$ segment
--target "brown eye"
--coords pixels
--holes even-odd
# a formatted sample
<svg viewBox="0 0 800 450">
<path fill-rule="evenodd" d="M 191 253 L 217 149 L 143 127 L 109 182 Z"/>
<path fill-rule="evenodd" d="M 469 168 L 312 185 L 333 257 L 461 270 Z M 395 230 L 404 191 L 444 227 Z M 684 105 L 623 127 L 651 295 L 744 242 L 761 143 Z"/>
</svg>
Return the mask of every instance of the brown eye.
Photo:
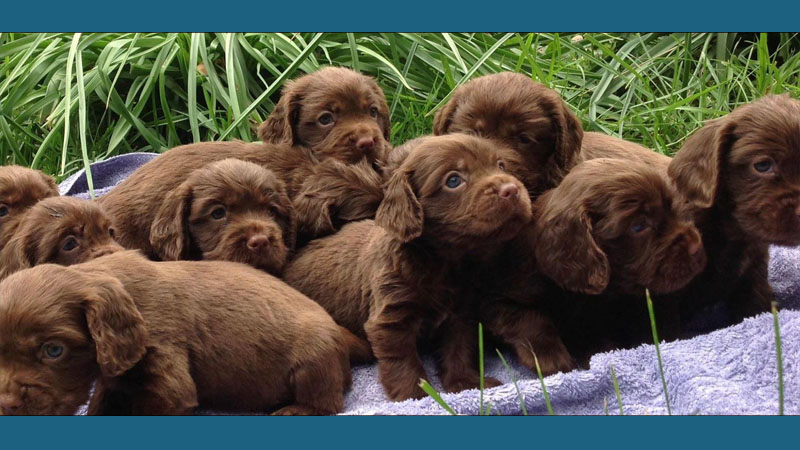
<svg viewBox="0 0 800 450">
<path fill-rule="evenodd" d="M 532 143 L 533 141 L 531 137 L 529 135 L 525 134 L 521 134 L 518 138 L 521 144 L 528 145 Z"/>
<path fill-rule="evenodd" d="M 116 233 L 114 228 L 112 227 L 108 229 L 109 236 L 113 239 L 115 239 L 115 235 Z"/>
<path fill-rule="evenodd" d="M 498 167 L 500 170 L 505 172 L 506 169 L 505 164 L 503 161 L 498 161 Z"/>
<path fill-rule="evenodd" d="M 377 118 L 378 114 L 378 108 L 374 106 L 370 108 L 370 116 L 374 118 Z"/>
<path fill-rule="evenodd" d="M 323 126 L 327 126 L 332 124 L 334 122 L 334 118 L 332 114 L 329 112 L 325 112 L 318 117 L 318 123 Z"/>
<path fill-rule="evenodd" d="M 62 247 L 63 251 L 68 252 L 72 251 L 73 250 L 79 246 L 78 240 L 73 237 L 68 237 L 70 238 L 67 238 Z"/>
<path fill-rule="evenodd" d="M 226 216 L 226 211 L 224 207 L 216 207 L 210 214 L 213 219 L 218 220 L 224 219 Z"/>
<path fill-rule="evenodd" d="M 5 205 L 0 205 L 0 218 L 7 216 L 9 214 L 9 210 L 7 206 Z"/>
</svg>

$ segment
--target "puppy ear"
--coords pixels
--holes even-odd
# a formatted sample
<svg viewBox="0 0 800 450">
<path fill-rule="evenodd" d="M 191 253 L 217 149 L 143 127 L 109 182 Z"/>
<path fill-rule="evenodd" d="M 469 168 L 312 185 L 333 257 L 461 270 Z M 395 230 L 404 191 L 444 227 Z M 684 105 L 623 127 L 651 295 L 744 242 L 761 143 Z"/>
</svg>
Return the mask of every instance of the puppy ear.
<svg viewBox="0 0 800 450">
<path fill-rule="evenodd" d="M 51 196 L 59 196 L 60 194 L 56 183 L 54 178 L 48 175 L 43 172 L 39 171 L 40 176 L 48 187 L 49 192 L 47 193 Z"/>
<path fill-rule="evenodd" d="M 266 143 L 297 145 L 299 140 L 296 134 L 296 129 L 303 89 L 305 84 L 301 85 L 302 81 L 291 81 L 286 84 L 279 100 L 274 109 L 265 122 L 260 125 L 257 132 L 259 138 Z"/>
<path fill-rule="evenodd" d="M 554 128 L 554 152 L 552 158 L 548 161 L 546 170 L 547 188 L 551 188 L 557 186 L 563 178 L 577 162 L 580 153 L 583 136 L 583 129 L 580 121 L 574 113 L 557 93 L 552 92 L 553 96 L 550 107 L 551 122 Z"/>
<path fill-rule="evenodd" d="M 133 300 L 120 281 L 110 276 L 99 276 L 88 284 L 90 291 L 84 300 L 84 305 L 88 329 L 95 343 L 97 361 L 103 376 L 109 378 L 119 376 L 133 367 L 144 355 L 146 350 L 145 345 L 147 334 L 143 319 Z"/>
<path fill-rule="evenodd" d="M 410 181 L 410 172 L 401 168 L 393 173 L 386 186 L 384 197 L 377 210 L 375 220 L 375 224 L 383 228 L 396 238 L 403 242 L 409 242 L 417 238 L 422 234 L 424 219 L 422 206 L 413 191 Z"/>
<path fill-rule="evenodd" d="M 600 294 L 606 289 L 610 278 L 610 269 L 607 257 L 594 241 L 591 222 L 583 205 L 575 205 L 570 202 L 548 202 L 553 194 L 547 192 L 537 202 L 542 204 L 541 216 L 535 223 L 535 253 L 539 269 L 560 286 L 566 290 L 588 294 Z"/>
<path fill-rule="evenodd" d="M 388 105 L 383 91 L 373 79 L 371 88 L 378 98 L 380 102 L 379 110 L 381 111 L 378 121 L 383 134 L 384 140 L 388 143 L 391 137 L 391 122 L 390 122 Z"/>
<path fill-rule="evenodd" d="M 190 236 L 187 229 L 189 212 L 192 199 L 192 186 L 190 178 L 178 187 L 169 192 L 159 209 L 157 214 L 151 226 L 150 235 L 150 242 L 160 258 L 165 261 L 187 259 L 190 249 Z"/>
<path fill-rule="evenodd" d="M 30 245 L 26 234 L 18 231 L 9 241 L 0 253 L 0 280 L 4 279 L 15 272 L 28 268 L 33 267 L 37 261 L 35 249 Z"/>
<path fill-rule="evenodd" d="M 284 217 L 287 223 L 286 227 L 283 231 L 284 244 L 290 253 L 295 251 L 297 243 L 297 235 L 298 229 L 297 216 L 290 198 L 288 196 L 282 186 L 276 193 L 274 205 L 280 215 Z"/>
<path fill-rule="evenodd" d="M 669 177 L 673 180 L 679 192 L 690 202 L 701 208 L 708 208 L 713 204 L 719 189 L 722 173 L 722 165 L 726 154 L 736 139 L 735 132 L 735 122 L 726 118 L 722 118 L 710 122 L 690 136 L 679 151 L 674 156 L 668 168 Z"/>
<path fill-rule="evenodd" d="M 433 123 L 433 135 L 443 135 L 448 134 L 450 125 L 452 124 L 453 117 L 461 100 L 462 95 L 461 93 L 464 88 L 463 85 L 455 90 L 447 103 L 436 112 Z"/>
</svg>

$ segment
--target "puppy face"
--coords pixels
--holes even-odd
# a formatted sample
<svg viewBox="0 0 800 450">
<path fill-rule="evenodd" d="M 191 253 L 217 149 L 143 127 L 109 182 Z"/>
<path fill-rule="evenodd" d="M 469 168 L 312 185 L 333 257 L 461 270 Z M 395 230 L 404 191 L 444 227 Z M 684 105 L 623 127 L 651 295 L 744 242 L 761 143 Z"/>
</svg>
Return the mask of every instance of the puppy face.
<svg viewBox="0 0 800 450">
<path fill-rule="evenodd" d="M 577 165 L 558 187 L 544 194 L 536 203 L 535 233 L 536 239 L 535 252 L 540 270 L 566 290 L 597 295 L 607 290 L 625 294 L 642 294 L 646 287 L 653 293 L 666 293 L 682 288 L 705 267 L 706 258 L 698 230 L 692 223 L 681 219 L 683 212 L 676 209 L 666 175 L 643 163 L 625 160 L 597 159 Z"/>
<path fill-rule="evenodd" d="M 437 112 L 434 122 L 434 134 L 439 135 L 454 133 L 468 133 L 500 141 L 504 145 L 517 151 L 522 159 L 522 166 L 509 169 L 523 181 L 531 195 L 535 197 L 545 190 L 556 186 L 574 164 L 581 147 L 583 132 L 579 121 L 558 94 L 541 84 L 532 81 L 528 76 L 508 72 L 476 78 L 458 88 L 444 107 Z"/>
<path fill-rule="evenodd" d="M 141 316 L 117 280 L 86 275 L 68 268 L 54 265 L 43 265 L 13 275 L 0 284 L 0 415 L 59 415 L 74 414 L 78 407 L 86 402 L 93 381 L 101 374 L 107 377 L 116 376 L 131 368 L 144 354 L 144 342 L 146 334 Z"/>
<path fill-rule="evenodd" d="M 16 225 L 22 213 L 42 199 L 60 195 L 54 180 L 40 171 L 18 166 L 0 166 L 0 251 L 4 247 L 13 234 Z"/>
<path fill-rule="evenodd" d="M 352 164 L 364 158 L 372 164 L 381 161 L 388 146 L 391 131 L 388 106 L 382 91 L 373 79 L 345 68 L 328 67 L 288 83 L 283 90 L 282 96 L 272 113 L 258 131 L 260 139 L 268 143 L 285 143 L 310 147 L 317 154 L 324 157 L 332 157 Z"/>
<path fill-rule="evenodd" d="M 478 248 L 485 244 L 494 244 L 510 239 L 531 219 L 530 201 L 524 186 L 518 179 L 505 172 L 506 165 L 516 160 L 513 151 L 501 147 L 491 141 L 467 135 L 452 135 L 427 138 L 414 147 L 390 179 L 386 187 L 385 197 L 376 214 L 376 224 L 384 228 L 394 237 L 406 243 L 421 237 L 437 245 L 459 246 L 459 248 Z"/>
<path fill-rule="evenodd" d="M 772 95 L 738 108 L 727 116 L 709 123 L 691 136 L 669 165 L 669 173 L 679 190 L 696 208 L 722 208 L 735 222 L 747 238 L 770 244 L 787 245 L 800 245 L 800 102 L 789 97 Z"/>
<path fill-rule="evenodd" d="M 197 258 L 240 262 L 279 275 L 296 241 L 296 226 L 293 209 L 282 182 L 278 180 L 272 172 L 255 164 L 233 159 L 227 159 L 209 165 L 192 173 L 184 183 L 169 194 L 161 207 L 151 230 L 151 242 L 164 260 L 173 260 Z"/>
<path fill-rule="evenodd" d="M 110 220 L 99 206 L 92 202 L 69 197 L 55 197 L 42 200 L 28 210 L 22 218 L 14 235 L 0 254 L 0 280 L 13 272 L 40 264 L 49 263 L 64 265 L 78 264 L 122 249 L 114 240 L 114 230 Z"/>
</svg>

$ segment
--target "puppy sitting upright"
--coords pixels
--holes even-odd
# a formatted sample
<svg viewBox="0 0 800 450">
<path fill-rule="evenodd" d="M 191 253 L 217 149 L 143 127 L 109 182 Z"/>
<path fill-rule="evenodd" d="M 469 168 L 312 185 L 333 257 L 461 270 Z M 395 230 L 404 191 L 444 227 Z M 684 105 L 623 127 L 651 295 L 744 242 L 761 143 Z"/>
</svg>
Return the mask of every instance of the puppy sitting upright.
<svg viewBox="0 0 800 450">
<path fill-rule="evenodd" d="M 374 80 L 347 69 L 326 68 L 288 83 L 281 101 L 259 131 L 264 143 L 220 142 L 191 144 L 172 149 L 146 164 L 99 201 L 118 225 L 120 242 L 124 247 L 142 249 L 150 257 L 158 257 L 158 252 L 151 244 L 150 233 L 158 208 L 169 193 L 181 185 L 193 171 L 222 159 L 233 158 L 252 162 L 271 170 L 284 184 L 294 207 L 300 241 L 332 233 L 344 223 L 373 217 L 382 197 L 383 176 L 380 169 L 390 133 L 387 104 L 384 95 Z"/>
<path fill-rule="evenodd" d="M 99 206 L 93 202 L 70 197 L 51 197 L 41 201 L 29 209 L 21 216 L 15 233 L 0 253 L 0 280 L 17 271 L 40 264 L 49 263 L 64 265 L 78 264 L 122 249 L 114 240 L 115 231 L 110 220 Z"/>
<path fill-rule="evenodd" d="M 255 164 L 233 159 L 226 159 L 209 165 L 192 173 L 185 182 L 168 194 L 153 223 L 150 235 L 151 242 L 162 260 L 197 259 L 234 261 L 248 264 L 276 275 L 280 274 L 290 252 L 294 249 L 296 228 L 293 209 L 284 187 L 271 171 Z"/>
<path fill-rule="evenodd" d="M 54 179 L 40 171 L 18 166 L 0 166 L 0 250 L 2 250 L 16 230 L 20 218 L 26 210 L 42 199 L 59 195 Z"/>
<path fill-rule="evenodd" d="M 774 298 L 768 279 L 768 245 L 794 246 L 800 244 L 800 102 L 787 96 L 770 95 L 738 108 L 726 116 L 710 122 L 690 136 L 669 165 L 669 175 L 685 199 L 700 230 L 709 255 L 709 263 L 705 271 L 684 290 L 679 293 L 683 326 L 688 335 L 736 323 L 749 316 L 768 311 Z"/>
<path fill-rule="evenodd" d="M 424 393 L 418 385 L 419 379 L 427 377 L 417 350 L 417 344 L 435 341 L 439 351 L 442 383 L 447 391 L 478 387 L 479 379 L 476 362 L 477 321 L 472 313 L 471 292 L 464 278 L 465 273 L 488 260 L 497 247 L 515 236 L 531 218 L 529 197 L 521 182 L 503 170 L 515 153 L 487 140 L 465 135 L 428 137 L 412 150 L 391 177 L 375 220 L 349 224 L 336 234 L 310 243 L 287 267 L 285 280 L 321 304 L 339 324 L 368 339 L 377 358 L 381 381 L 389 398 L 395 400 L 423 397 Z"/>
<path fill-rule="evenodd" d="M 277 414 L 332 414 L 342 411 L 344 390 L 350 385 L 349 363 L 343 333 L 321 307 L 272 276 L 242 264 L 216 261 L 188 262 L 151 262 L 135 251 L 122 251 L 75 267 L 43 265 L 11 275 L 0 286 L 0 414 L 73 414 L 88 398 L 92 383 L 96 380 L 88 414 L 189 414 L 197 407 L 236 412 L 277 410 Z"/>
</svg>

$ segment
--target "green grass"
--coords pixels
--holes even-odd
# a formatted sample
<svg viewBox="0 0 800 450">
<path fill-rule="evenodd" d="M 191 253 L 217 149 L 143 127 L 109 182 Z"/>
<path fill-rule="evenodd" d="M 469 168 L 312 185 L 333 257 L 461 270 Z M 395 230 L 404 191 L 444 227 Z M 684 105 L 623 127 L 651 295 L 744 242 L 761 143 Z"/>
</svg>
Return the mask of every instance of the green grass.
<svg viewBox="0 0 800 450">
<path fill-rule="evenodd" d="M 782 342 L 780 333 L 779 316 L 776 302 L 773 302 L 771 308 L 773 319 L 775 335 L 776 347 L 777 370 L 778 376 L 779 415 L 784 415 L 784 383 L 782 347 Z"/>
<path fill-rule="evenodd" d="M 663 362 L 661 357 L 660 342 L 658 336 L 656 321 L 654 311 L 653 304 L 649 290 L 645 290 L 647 306 L 654 344 L 656 352 L 660 376 L 662 382 L 663 392 L 668 413 L 670 416 L 672 413 L 666 380 L 665 378 Z"/>
<path fill-rule="evenodd" d="M 582 119 L 585 128 L 621 136 L 665 153 L 673 153 L 687 135 L 705 121 L 768 92 L 789 92 L 800 97 L 800 36 L 787 33 L 640 34 L 410 33 L 229 33 L 207 34 L 163 33 L 30 34 L 0 33 L 0 161 L 37 167 L 62 178 L 91 162 L 130 151 L 163 151 L 175 145 L 204 140 L 256 139 L 254 128 L 270 113 L 286 80 L 331 64 L 356 68 L 375 77 L 388 96 L 393 128 L 392 142 L 396 144 L 430 131 L 434 110 L 448 99 L 454 88 L 473 77 L 505 70 L 523 72 L 557 90 Z"/>
</svg>

